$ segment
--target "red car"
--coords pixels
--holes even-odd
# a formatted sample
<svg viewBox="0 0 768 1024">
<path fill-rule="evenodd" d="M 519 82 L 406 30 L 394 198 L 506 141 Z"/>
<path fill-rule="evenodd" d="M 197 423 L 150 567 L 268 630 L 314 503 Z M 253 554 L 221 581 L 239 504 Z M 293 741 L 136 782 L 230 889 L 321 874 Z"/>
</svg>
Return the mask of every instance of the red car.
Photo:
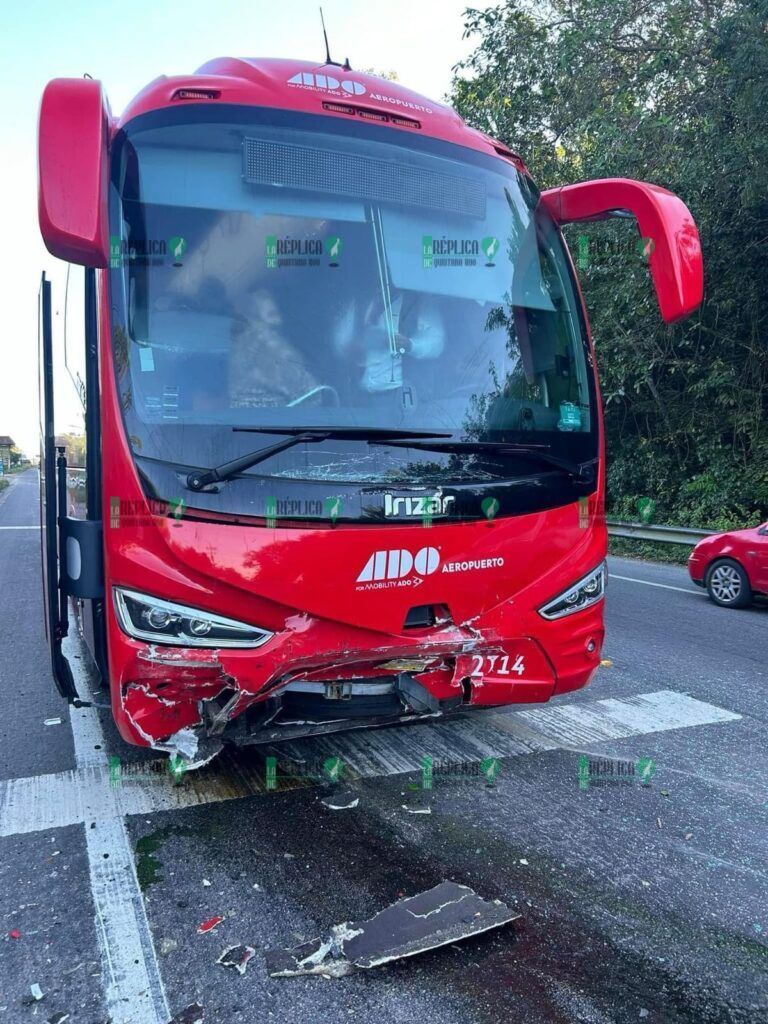
<svg viewBox="0 0 768 1024">
<path fill-rule="evenodd" d="M 768 595 L 768 522 L 760 526 L 709 536 L 698 543 L 689 558 L 688 566 L 691 579 L 698 585 L 706 587 L 709 596 L 714 603 L 727 607 L 747 607 L 755 595 Z"/>
</svg>

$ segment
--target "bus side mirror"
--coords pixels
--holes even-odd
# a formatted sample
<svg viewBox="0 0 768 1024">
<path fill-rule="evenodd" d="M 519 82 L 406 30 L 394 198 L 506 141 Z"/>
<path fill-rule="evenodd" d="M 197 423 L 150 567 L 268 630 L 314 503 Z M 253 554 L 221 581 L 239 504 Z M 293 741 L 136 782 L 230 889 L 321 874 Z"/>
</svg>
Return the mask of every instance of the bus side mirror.
<svg viewBox="0 0 768 1024">
<path fill-rule="evenodd" d="M 54 79 L 46 86 L 42 98 L 39 121 L 38 150 L 39 180 L 38 203 L 39 226 L 46 246 L 51 254 L 69 262 L 90 267 L 107 267 L 109 259 L 109 240 L 107 203 L 108 167 L 109 111 L 99 82 L 91 79 Z"/>
<path fill-rule="evenodd" d="M 648 240 L 649 265 L 662 317 L 670 324 L 692 313 L 701 303 L 703 295 L 703 262 L 699 235 L 690 211 L 676 195 L 658 186 L 628 179 L 596 179 L 595 180 L 548 190 L 542 193 L 542 199 L 553 218 L 560 225 L 573 222 L 599 220 L 627 212 L 635 217 L 642 237 Z"/>
</svg>

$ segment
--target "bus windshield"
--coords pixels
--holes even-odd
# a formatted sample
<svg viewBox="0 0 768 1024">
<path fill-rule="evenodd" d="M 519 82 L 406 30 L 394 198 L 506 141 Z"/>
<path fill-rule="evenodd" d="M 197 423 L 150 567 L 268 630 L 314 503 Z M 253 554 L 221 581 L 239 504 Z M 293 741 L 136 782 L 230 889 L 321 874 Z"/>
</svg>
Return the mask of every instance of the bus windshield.
<svg viewBox="0 0 768 1024">
<path fill-rule="evenodd" d="M 597 455 L 594 381 L 580 308 L 564 246 L 529 179 L 507 161 L 409 132 L 338 118 L 231 107 L 194 106 L 140 116 L 119 133 L 112 166 L 110 292 L 114 362 L 126 428 L 135 457 L 201 468 L 223 463 L 276 438 L 235 431 L 236 427 L 364 427 L 433 432 L 460 441 L 500 441 L 543 445 L 554 455 L 585 461 Z M 418 483 L 439 466 L 465 480 L 482 473 L 476 456 L 376 447 L 354 441 L 295 446 L 247 471 L 254 476 L 372 482 L 393 478 Z M 492 472 L 509 475 L 514 469 L 499 455 Z"/>
</svg>

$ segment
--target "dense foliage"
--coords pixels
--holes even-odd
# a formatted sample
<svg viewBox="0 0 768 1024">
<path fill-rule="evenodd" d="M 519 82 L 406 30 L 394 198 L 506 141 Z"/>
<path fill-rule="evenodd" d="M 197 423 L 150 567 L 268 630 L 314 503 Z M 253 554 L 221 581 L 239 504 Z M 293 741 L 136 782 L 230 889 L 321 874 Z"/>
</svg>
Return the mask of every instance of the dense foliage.
<svg viewBox="0 0 768 1024">
<path fill-rule="evenodd" d="M 609 512 L 634 518 L 639 495 L 656 498 L 656 520 L 710 528 L 749 524 L 768 515 L 768 0 L 508 0 L 496 8 L 466 12 L 466 32 L 478 45 L 456 72 L 451 100 L 468 122 L 504 141 L 523 156 L 541 188 L 597 177 L 624 176 L 648 180 L 675 191 L 688 204 L 700 228 L 705 260 L 705 302 L 699 314 L 671 328 L 660 319 L 633 222 L 618 221 L 568 228 L 566 234 L 580 271 L 600 365 L 609 452 Z"/>
</svg>

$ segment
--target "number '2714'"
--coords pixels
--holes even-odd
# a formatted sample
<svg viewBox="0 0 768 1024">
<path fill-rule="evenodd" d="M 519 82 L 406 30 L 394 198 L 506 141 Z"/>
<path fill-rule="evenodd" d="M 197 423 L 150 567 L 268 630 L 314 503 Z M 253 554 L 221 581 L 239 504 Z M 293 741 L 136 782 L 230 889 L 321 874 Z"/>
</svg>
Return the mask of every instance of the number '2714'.
<svg viewBox="0 0 768 1024">
<path fill-rule="evenodd" d="M 484 655 L 474 654 L 472 656 L 474 663 L 470 676 L 484 676 L 491 675 L 502 676 L 514 674 L 522 676 L 525 670 L 524 655 L 517 655 L 511 665 L 512 655 Z"/>
</svg>

